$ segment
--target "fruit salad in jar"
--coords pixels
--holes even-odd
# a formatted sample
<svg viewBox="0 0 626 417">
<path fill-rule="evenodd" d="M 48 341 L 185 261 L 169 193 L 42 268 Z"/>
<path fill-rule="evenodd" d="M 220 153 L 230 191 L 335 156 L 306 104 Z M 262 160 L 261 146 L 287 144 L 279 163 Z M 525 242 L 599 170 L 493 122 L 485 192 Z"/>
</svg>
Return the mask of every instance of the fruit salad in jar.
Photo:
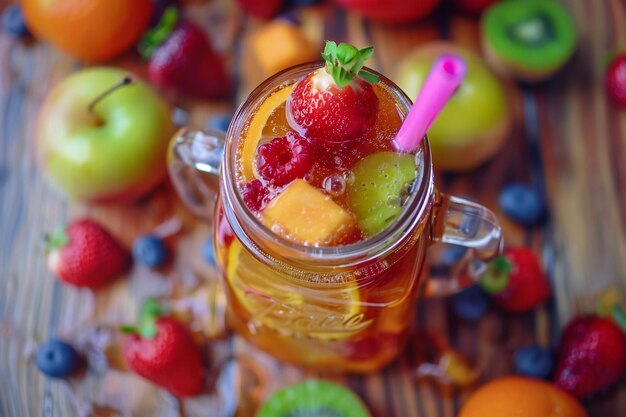
<svg viewBox="0 0 626 417">
<path fill-rule="evenodd" d="M 313 253 L 318 249 L 334 254 L 365 252 L 369 243 L 391 228 L 404 211 L 422 177 L 420 162 L 416 152 L 395 152 L 392 142 L 409 110 L 410 101 L 393 83 L 363 65 L 373 52 L 373 47 L 359 49 L 350 45 L 327 42 L 322 63 L 306 65 L 287 70 L 262 85 L 256 101 L 235 118 L 243 120 L 242 126 L 231 126 L 230 134 L 237 133 L 234 169 L 238 198 L 259 226 L 271 234 L 264 244 L 279 240 Z M 235 203 L 222 204 L 218 201 L 215 223 L 217 257 L 226 281 L 229 299 L 229 324 L 239 333 L 258 347 L 287 362 L 323 369 L 365 372 L 377 369 L 390 362 L 404 347 L 413 320 L 429 225 L 426 218 L 416 224 L 411 234 L 388 257 L 319 266 L 294 258 L 285 259 L 280 250 L 273 254 L 255 250 L 254 239 L 243 243 L 231 229 L 233 218 L 226 215 L 224 207 Z"/>
</svg>

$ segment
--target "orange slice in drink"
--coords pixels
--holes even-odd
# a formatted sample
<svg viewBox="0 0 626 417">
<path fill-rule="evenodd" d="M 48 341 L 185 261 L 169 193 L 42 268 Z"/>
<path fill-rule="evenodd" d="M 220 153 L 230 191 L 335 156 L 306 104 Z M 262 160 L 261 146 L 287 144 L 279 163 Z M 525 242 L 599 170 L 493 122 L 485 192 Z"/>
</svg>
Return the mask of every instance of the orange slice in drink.
<svg viewBox="0 0 626 417">
<path fill-rule="evenodd" d="M 366 328 L 371 324 L 371 320 L 365 318 L 361 307 L 358 284 L 349 282 L 339 288 L 328 288 L 316 289 L 305 284 L 294 287 L 294 282 L 265 265 L 252 256 L 236 239 L 229 249 L 228 263 L 226 271 L 228 284 L 236 300 L 250 315 L 250 321 L 259 323 L 281 334 L 324 340 L 334 339 L 338 340 L 345 339 Z"/>
<path fill-rule="evenodd" d="M 248 182 L 255 179 L 254 166 L 254 161 L 258 144 L 264 136 L 264 130 L 268 122 L 274 111 L 285 103 L 294 85 L 290 85 L 279 90 L 271 95 L 259 106 L 251 120 L 250 124 L 244 134 L 240 160 L 241 168 L 241 174 L 243 178 L 243 182 Z"/>
</svg>

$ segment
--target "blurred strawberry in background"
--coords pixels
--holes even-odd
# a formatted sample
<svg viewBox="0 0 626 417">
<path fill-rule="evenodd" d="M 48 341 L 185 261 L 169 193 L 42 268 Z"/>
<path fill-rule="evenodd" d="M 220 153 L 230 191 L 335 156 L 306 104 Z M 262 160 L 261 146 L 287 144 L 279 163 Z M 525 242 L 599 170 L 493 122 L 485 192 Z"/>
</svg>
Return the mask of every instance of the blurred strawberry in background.
<svg viewBox="0 0 626 417">
<path fill-rule="evenodd" d="M 551 294 L 550 285 L 537 256 L 531 249 L 523 247 L 506 248 L 502 255 L 490 263 L 485 273 L 481 276 L 480 283 L 481 287 L 491 295 L 495 303 L 501 308 L 506 311 L 519 313 L 532 310 L 547 301 Z"/>
<path fill-rule="evenodd" d="M 623 108 L 626 108 L 626 53 L 622 52 L 613 58 L 608 67 L 605 74 L 605 85 L 608 96 L 618 105 Z"/>
<path fill-rule="evenodd" d="M 561 338 L 554 381 L 557 386 L 580 398 L 584 398 L 597 392 L 622 379 L 626 372 L 626 337 L 620 327 L 610 318 L 591 315 L 582 315 L 573 318 L 564 329 Z"/>
<path fill-rule="evenodd" d="M 374 21 L 389 23 L 403 23 L 412 21 L 426 16 L 432 12 L 440 2 L 440 0 L 390 0 L 386 1 L 374 0 L 334 0 L 347 9 L 358 13 Z"/>
<path fill-rule="evenodd" d="M 51 235 L 46 237 L 48 265 L 51 272 L 63 282 L 74 286 L 95 289 L 109 283 L 121 273 L 128 266 L 130 258 L 128 253 L 107 230 L 93 220 L 87 219 L 75 220 L 65 228 L 61 228 Z"/>
<path fill-rule="evenodd" d="M 207 99 L 228 97 L 232 90 L 232 82 L 224 66 L 222 59 L 214 50 L 210 40 L 204 30 L 194 23 L 180 18 L 178 10 L 174 7 L 170 7 L 163 14 L 158 25 L 146 33 L 138 45 L 141 54 L 144 58 L 149 59 L 148 74 L 150 81 L 159 87 L 185 94 L 192 97 Z"/>
</svg>

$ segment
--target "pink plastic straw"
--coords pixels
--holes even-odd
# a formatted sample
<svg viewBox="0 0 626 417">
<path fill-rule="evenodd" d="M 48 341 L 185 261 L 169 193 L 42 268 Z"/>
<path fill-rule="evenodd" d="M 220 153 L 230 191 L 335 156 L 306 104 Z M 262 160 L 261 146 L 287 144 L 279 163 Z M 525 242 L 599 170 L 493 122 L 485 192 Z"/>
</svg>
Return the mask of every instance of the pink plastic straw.
<svg viewBox="0 0 626 417">
<path fill-rule="evenodd" d="M 452 95 L 464 79 L 467 69 L 465 61 L 457 55 L 451 54 L 445 54 L 438 57 L 434 63 L 416 99 L 392 144 L 396 151 L 409 153 L 415 151 L 419 146 L 426 132 Z"/>
</svg>

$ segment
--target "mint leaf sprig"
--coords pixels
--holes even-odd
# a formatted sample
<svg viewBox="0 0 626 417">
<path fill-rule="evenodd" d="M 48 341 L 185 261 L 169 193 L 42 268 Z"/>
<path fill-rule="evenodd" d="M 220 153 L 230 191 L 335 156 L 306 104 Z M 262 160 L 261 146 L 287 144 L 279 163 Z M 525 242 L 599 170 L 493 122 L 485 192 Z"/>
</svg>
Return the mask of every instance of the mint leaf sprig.
<svg viewBox="0 0 626 417">
<path fill-rule="evenodd" d="M 338 45 L 333 41 L 326 41 L 325 47 L 322 56 L 326 63 L 326 70 L 333 78 L 335 82 L 341 89 L 354 80 L 358 76 L 372 84 L 379 82 L 379 77 L 362 69 L 366 60 L 370 58 L 374 50 L 374 46 L 370 46 L 360 49 L 352 45 L 345 43 L 341 43 Z"/>
</svg>

